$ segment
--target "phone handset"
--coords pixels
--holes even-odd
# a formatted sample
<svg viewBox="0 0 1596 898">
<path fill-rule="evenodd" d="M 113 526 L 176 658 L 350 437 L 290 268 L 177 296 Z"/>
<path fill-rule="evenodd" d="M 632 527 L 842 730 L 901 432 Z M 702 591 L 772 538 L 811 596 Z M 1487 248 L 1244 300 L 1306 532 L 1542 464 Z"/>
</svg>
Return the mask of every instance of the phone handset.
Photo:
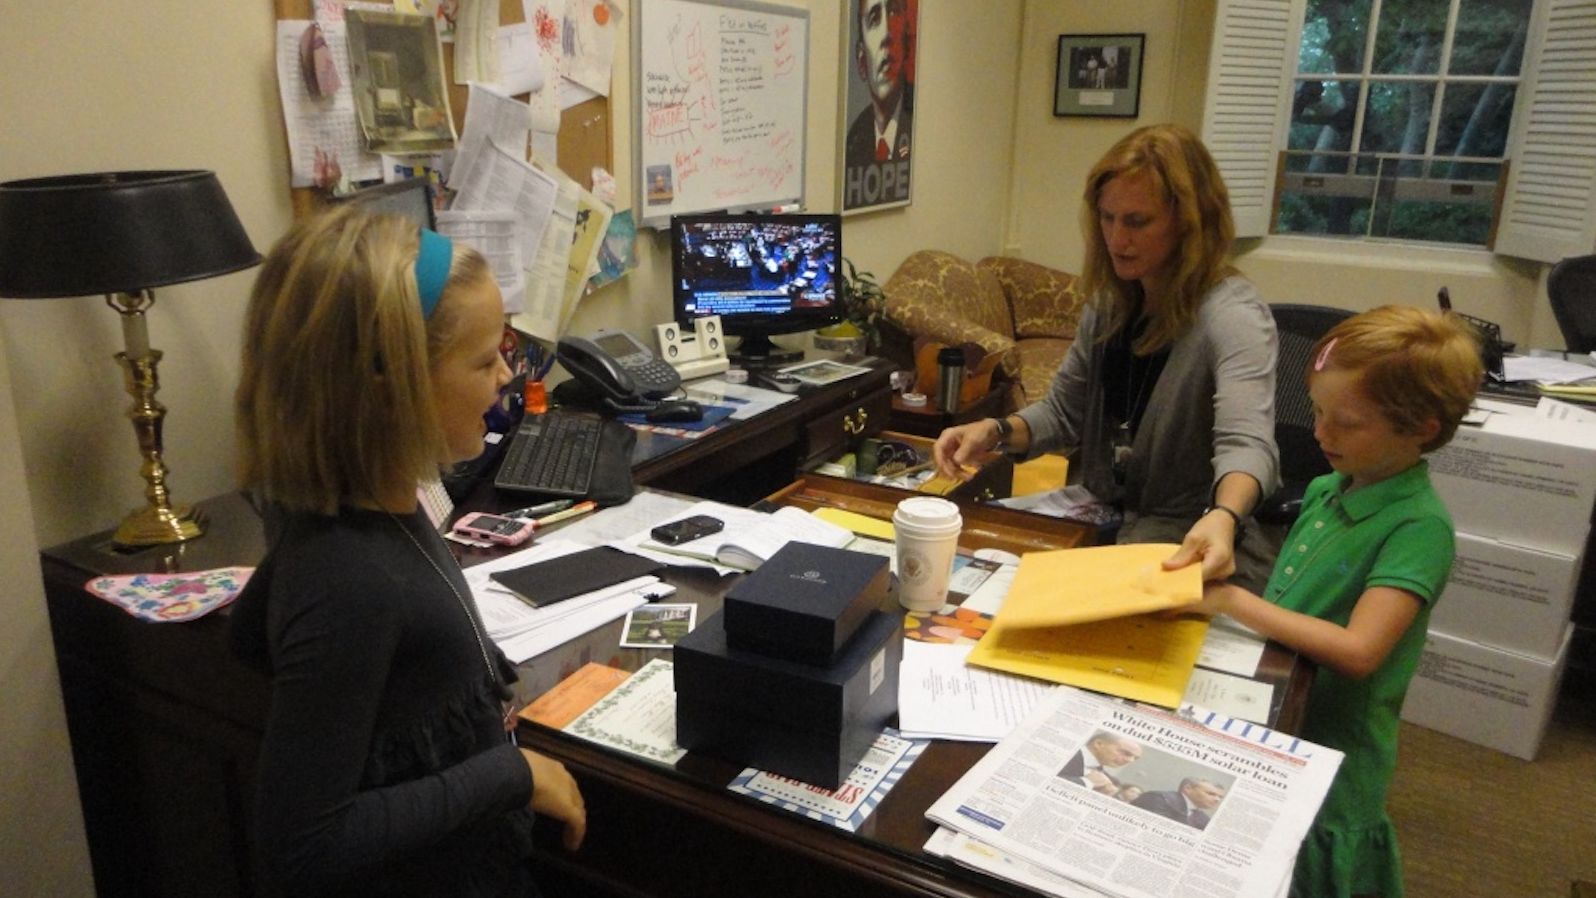
<svg viewBox="0 0 1596 898">
<path fill-rule="evenodd" d="M 625 332 L 600 330 L 590 338 L 571 336 L 559 339 L 556 356 L 578 381 L 597 395 L 610 409 L 620 412 L 648 411 L 660 399 L 674 392 L 681 383 L 679 374 L 638 340 Z"/>
<path fill-rule="evenodd" d="M 576 379 L 594 391 L 604 400 L 632 404 L 641 398 L 635 381 L 627 369 L 614 357 L 586 338 L 574 336 L 559 339 L 556 351 L 558 360 Z"/>
</svg>

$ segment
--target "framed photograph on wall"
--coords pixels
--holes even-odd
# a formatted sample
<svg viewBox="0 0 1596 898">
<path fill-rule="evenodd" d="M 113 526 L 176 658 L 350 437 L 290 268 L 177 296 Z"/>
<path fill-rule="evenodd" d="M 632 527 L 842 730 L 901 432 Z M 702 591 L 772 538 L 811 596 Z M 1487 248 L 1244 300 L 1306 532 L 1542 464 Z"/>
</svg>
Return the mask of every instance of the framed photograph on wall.
<svg viewBox="0 0 1596 898">
<path fill-rule="evenodd" d="M 1139 113 L 1139 98 L 1146 34 L 1080 34 L 1059 36 L 1054 105 L 1054 116 L 1116 117 L 1135 118 Z"/>
<path fill-rule="evenodd" d="M 911 202 L 913 129 L 919 0 L 847 0 L 841 83 L 842 111 L 838 207 L 843 215 L 907 205 Z"/>
</svg>

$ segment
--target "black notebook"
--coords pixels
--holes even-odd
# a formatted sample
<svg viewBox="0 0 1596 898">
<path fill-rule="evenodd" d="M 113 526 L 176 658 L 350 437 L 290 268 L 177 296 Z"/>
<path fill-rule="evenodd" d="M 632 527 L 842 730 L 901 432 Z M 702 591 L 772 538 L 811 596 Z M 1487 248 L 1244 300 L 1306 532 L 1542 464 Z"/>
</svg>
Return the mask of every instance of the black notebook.
<svg viewBox="0 0 1596 898">
<path fill-rule="evenodd" d="M 649 559 L 608 547 L 595 547 L 510 570 L 491 573 L 489 577 L 535 607 L 542 607 L 660 571 L 665 566 Z"/>
</svg>

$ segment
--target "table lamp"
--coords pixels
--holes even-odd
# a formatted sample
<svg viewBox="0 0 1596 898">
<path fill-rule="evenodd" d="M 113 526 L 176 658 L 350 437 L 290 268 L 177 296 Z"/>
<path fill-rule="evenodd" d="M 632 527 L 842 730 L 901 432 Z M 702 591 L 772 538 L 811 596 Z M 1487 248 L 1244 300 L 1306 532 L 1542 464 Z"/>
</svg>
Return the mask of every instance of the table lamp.
<svg viewBox="0 0 1596 898">
<path fill-rule="evenodd" d="M 135 401 L 129 411 L 142 455 L 147 505 L 127 515 L 113 537 L 118 545 L 139 546 L 179 542 L 199 536 L 203 531 L 191 508 L 171 504 L 162 454 L 162 423 L 167 409 L 154 399 L 158 388 L 157 365 L 163 353 L 150 348 L 145 313 L 154 303 L 153 288 L 221 275 L 256 265 L 260 260 L 214 173 L 206 171 L 131 171 L 46 177 L 0 183 L 0 298 L 30 299 L 101 294 L 121 316 L 125 350 L 114 355 L 125 373 L 125 387 Z"/>
</svg>

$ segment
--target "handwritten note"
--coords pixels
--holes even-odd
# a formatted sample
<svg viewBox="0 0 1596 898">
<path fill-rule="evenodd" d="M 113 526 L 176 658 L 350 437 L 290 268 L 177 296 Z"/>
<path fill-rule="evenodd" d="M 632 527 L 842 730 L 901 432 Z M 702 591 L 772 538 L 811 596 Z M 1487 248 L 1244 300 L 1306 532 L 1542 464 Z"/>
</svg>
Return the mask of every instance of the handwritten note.
<svg viewBox="0 0 1596 898">
<path fill-rule="evenodd" d="M 680 0 L 663 0 L 640 8 L 642 37 L 637 68 L 639 183 L 644 225 L 660 225 L 672 214 L 728 208 L 768 207 L 802 199 L 808 14 L 802 10 L 776 12 L 741 9 Z"/>
</svg>

